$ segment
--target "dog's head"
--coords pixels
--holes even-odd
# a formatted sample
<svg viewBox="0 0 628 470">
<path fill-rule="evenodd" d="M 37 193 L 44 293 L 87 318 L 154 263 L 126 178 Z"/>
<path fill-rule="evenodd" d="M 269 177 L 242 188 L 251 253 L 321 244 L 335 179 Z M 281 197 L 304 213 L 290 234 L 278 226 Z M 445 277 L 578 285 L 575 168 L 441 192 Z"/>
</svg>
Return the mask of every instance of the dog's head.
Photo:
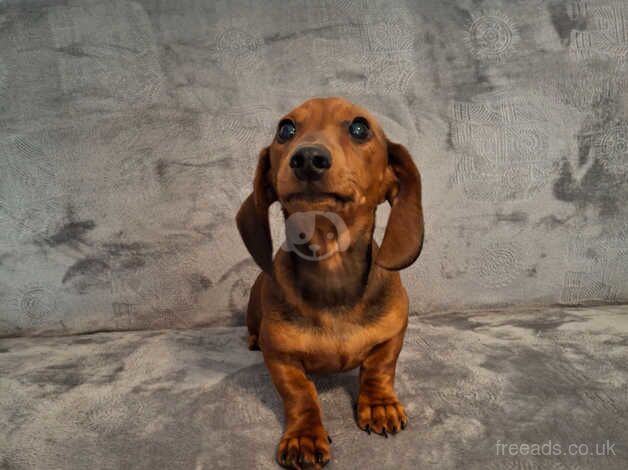
<svg viewBox="0 0 628 470">
<path fill-rule="evenodd" d="M 375 260 L 376 264 L 390 270 L 401 270 L 413 263 L 419 255 L 423 240 L 423 223 L 420 175 L 408 151 L 402 145 L 389 141 L 377 121 L 364 109 L 340 98 L 316 98 L 305 102 L 279 120 L 275 137 L 272 143 L 261 150 L 254 179 L 253 192 L 242 205 L 237 216 L 237 225 L 245 244 L 256 262 L 266 272 L 272 272 L 272 247 L 267 210 L 273 202 L 278 201 L 289 221 L 301 213 L 319 212 L 336 215 L 349 225 L 359 214 L 374 217 L 376 207 L 387 199 L 392 208 L 382 244 Z"/>
</svg>

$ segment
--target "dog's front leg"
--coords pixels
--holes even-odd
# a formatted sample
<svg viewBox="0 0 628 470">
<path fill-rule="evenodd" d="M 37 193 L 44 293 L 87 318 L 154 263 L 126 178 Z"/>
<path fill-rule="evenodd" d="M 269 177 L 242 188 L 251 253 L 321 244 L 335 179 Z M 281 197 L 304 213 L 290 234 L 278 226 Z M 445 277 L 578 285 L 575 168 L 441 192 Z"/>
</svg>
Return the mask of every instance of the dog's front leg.
<svg viewBox="0 0 628 470">
<path fill-rule="evenodd" d="M 321 414 L 315 386 L 312 381 L 308 379 L 300 362 L 288 356 L 269 354 L 264 353 L 264 358 L 276 388 L 283 400 L 285 417 L 285 431 L 277 449 L 277 459 L 280 464 L 288 468 L 300 469 L 304 467 L 311 468 L 321 468 L 330 460 L 329 437 L 322 424 Z"/>
<path fill-rule="evenodd" d="M 404 331 L 397 336 L 377 346 L 371 351 L 362 364 L 359 377 L 360 387 L 357 405 L 357 420 L 360 428 L 370 433 L 371 431 L 387 436 L 388 432 L 395 433 L 406 427 L 408 420 L 404 408 L 396 396 L 394 389 L 394 383 L 396 364 L 398 356 L 402 347 Z"/>
</svg>

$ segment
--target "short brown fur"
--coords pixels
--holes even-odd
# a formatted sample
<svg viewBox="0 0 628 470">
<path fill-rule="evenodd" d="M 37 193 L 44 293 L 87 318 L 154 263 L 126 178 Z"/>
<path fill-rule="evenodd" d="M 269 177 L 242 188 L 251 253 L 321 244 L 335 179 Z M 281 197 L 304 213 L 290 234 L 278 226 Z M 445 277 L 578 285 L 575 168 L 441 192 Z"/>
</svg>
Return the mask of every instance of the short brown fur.
<svg viewBox="0 0 628 470">
<path fill-rule="evenodd" d="M 339 372 L 360 366 L 357 420 L 360 429 L 388 436 L 406 428 L 408 417 L 394 390 L 396 361 L 402 346 L 408 315 L 408 298 L 397 271 L 415 262 L 424 241 L 420 176 L 407 149 L 388 140 L 376 120 L 365 110 L 341 98 L 317 98 L 305 102 L 284 117 L 296 123 L 296 135 L 284 143 L 278 138 L 260 152 L 252 195 L 243 203 L 237 217 L 238 228 L 247 247 L 263 271 L 252 286 L 247 313 L 250 349 L 261 349 L 275 386 L 284 402 L 285 430 L 277 449 L 277 462 L 288 468 L 322 468 L 330 459 L 330 440 L 323 424 L 315 386 L 306 374 L 310 372 Z M 327 227 L 317 225 L 311 241 L 332 251 L 332 256 L 314 261 L 301 258 L 293 251 L 279 250 L 273 260 L 267 208 L 278 200 L 286 219 L 297 212 L 324 211 L 337 213 L 346 224 L 349 244 L 346 250 L 335 250 L 341 241 L 324 237 Z M 332 165 L 317 182 L 304 182 L 294 177 L 289 164 L 290 158 L 301 145 L 321 145 L 330 151 Z M 381 248 L 373 240 L 376 207 L 386 200 L 391 204 L 391 213 Z M 347 131 L 349 124 L 358 116 L 367 119 L 371 135 L 367 141 L 357 141 Z"/>
</svg>

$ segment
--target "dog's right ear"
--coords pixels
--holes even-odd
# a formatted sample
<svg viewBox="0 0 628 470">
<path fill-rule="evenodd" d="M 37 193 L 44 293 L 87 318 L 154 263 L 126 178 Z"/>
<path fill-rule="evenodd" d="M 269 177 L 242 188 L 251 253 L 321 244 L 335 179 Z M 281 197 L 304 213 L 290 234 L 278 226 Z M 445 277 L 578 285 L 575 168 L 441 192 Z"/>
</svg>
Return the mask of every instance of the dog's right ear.
<svg viewBox="0 0 628 470">
<path fill-rule="evenodd" d="M 268 214 L 270 205 L 278 199 L 269 178 L 270 162 L 270 147 L 264 147 L 259 154 L 253 185 L 253 191 L 242 204 L 236 216 L 237 227 L 246 247 L 256 263 L 268 274 L 272 274 L 272 257 L 273 253 Z"/>
</svg>

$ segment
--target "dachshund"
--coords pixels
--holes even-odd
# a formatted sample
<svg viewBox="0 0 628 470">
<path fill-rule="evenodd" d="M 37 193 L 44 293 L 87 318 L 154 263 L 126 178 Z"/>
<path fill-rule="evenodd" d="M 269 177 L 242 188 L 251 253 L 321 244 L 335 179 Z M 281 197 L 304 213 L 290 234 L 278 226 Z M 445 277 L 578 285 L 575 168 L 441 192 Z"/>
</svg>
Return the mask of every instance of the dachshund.
<svg viewBox="0 0 628 470">
<path fill-rule="evenodd" d="M 249 350 L 261 349 L 265 363 L 284 405 L 285 429 L 277 448 L 276 459 L 285 468 L 321 468 L 330 461 L 330 439 L 323 425 L 316 387 L 306 374 L 340 372 L 359 367 L 359 391 L 356 407 L 357 424 L 363 430 L 387 436 L 405 429 L 408 417 L 394 390 L 395 369 L 408 321 L 408 297 L 398 271 L 411 265 L 421 253 L 424 232 L 420 175 L 407 148 L 388 140 L 381 127 L 368 111 L 339 97 L 309 99 L 279 120 L 273 142 L 259 152 L 252 192 L 242 204 L 236 216 L 237 227 L 247 249 L 262 270 L 251 289 L 246 318 Z M 270 205 L 278 200 L 285 220 L 287 240 L 274 257 L 268 215 Z M 391 208 L 381 247 L 373 239 L 377 206 L 387 200 Z"/>
</svg>

